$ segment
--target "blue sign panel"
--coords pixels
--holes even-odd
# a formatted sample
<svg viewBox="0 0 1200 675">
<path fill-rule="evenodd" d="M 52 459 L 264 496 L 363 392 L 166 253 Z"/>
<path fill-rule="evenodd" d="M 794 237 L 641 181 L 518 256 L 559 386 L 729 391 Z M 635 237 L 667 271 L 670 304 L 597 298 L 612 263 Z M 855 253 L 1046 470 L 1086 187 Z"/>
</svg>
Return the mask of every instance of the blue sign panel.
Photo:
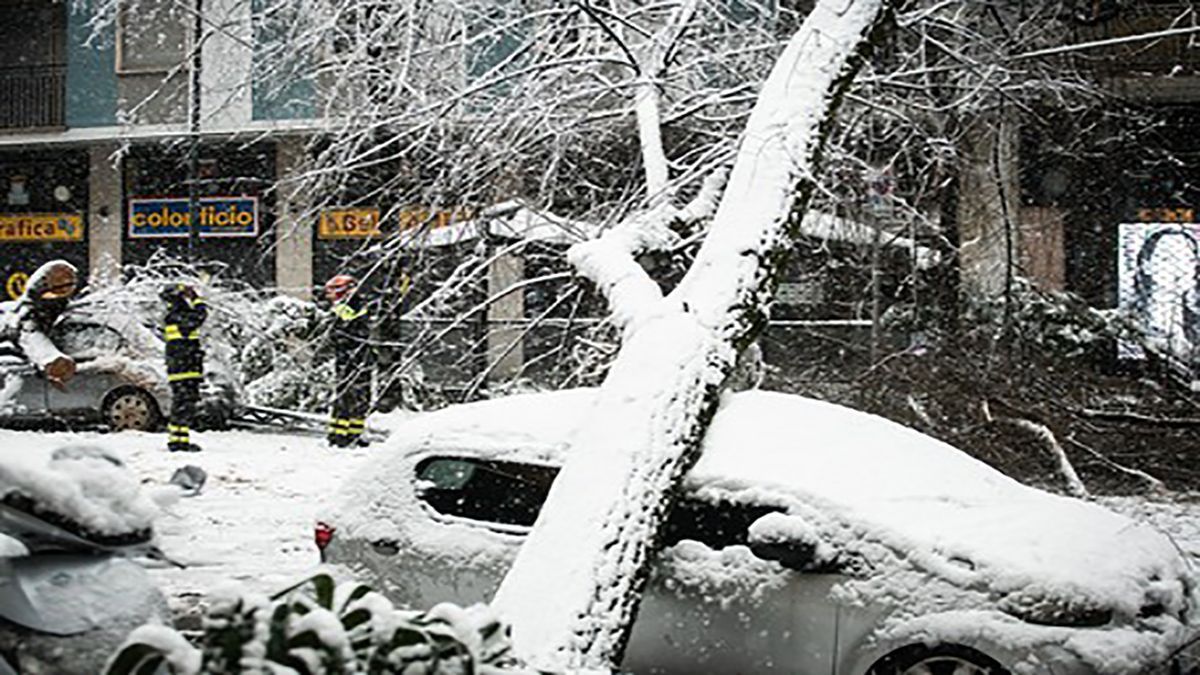
<svg viewBox="0 0 1200 675">
<path fill-rule="evenodd" d="M 130 198 L 128 202 L 128 230 L 130 238 L 169 237 L 187 237 L 190 229 L 190 207 L 188 198 Z M 253 237 L 258 235 L 258 197 L 204 197 L 199 200 L 200 237 Z"/>
</svg>

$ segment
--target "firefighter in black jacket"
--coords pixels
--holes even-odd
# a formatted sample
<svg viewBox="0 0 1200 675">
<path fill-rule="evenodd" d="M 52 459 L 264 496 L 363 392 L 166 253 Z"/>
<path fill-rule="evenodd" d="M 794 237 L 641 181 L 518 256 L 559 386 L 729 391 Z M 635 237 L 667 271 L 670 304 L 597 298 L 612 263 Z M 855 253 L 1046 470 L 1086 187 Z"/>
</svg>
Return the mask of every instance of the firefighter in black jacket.
<svg viewBox="0 0 1200 675">
<path fill-rule="evenodd" d="M 173 451 L 199 451 L 199 447 L 191 442 L 190 432 L 197 413 L 203 376 L 203 362 L 204 356 L 198 332 L 207 317 L 207 308 L 204 301 L 191 286 L 181 283 L 169 285 L 161 294 L 168 307 L 165 319 L 164 336 L 166 347 L 167 378 L 171 389 L 172 401 L 168 424 L 168 450 Z"/>
<path fill-rule="evenodd" d="M 370 402 L 369 339 L 370 319 L 365 300 L 357 293 L 358 283 L 351 275 L 340 274 L 329 279 L 325 286 L 326 297 L 331 302 L 335 325 L 333 331 L 333 344 L 335 353 L 336 379 L 333 404 L 328 430 L 328 442 L 335 447 L 364 446 L 368 444 L 364 437 L 365 421 Z"/>
</svg>

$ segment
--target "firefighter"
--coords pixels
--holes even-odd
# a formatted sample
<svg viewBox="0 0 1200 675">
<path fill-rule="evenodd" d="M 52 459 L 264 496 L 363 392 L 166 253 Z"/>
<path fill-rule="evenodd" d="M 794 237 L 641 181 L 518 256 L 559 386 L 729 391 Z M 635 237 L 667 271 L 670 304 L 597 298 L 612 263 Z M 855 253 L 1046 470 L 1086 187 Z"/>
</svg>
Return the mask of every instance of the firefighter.
<svg viewBox="0 0 1200 675">
<path fill-rule="evenodd" d="M 65 260 L 53 260 L 39 267 L 30 277 L 24 291 L 11 309 L 0 318 L 0 340 L 7 340 L 16 345 L 26 357 L 42 371 L 50 382 L 59 388 L 64 388 L 76 371 L 74 360 L 60 351 L 50 339 L 49 334 L 75 294 L 77 286 L 77 269 Z"/>
<path fill-rule="evenodd" d="M 364 296 L 358 292 L 358 281 L 350 275 L 338 274 L 328 280 L 324 288 L 326 297 L 332 304 L 332 313 L 334 317 L 333 341 L 336 375 L 334 397 L 328 431 L 328 442 L 335 447 L 366 446 L 368 442 L 364 436 L 365 421 L 370 401 L 369 339 L 370 319 Z"/>
<path fill-rule="evenodd" d="M 190 431 L 197 414 L 203 377 L 203 365 L 204 355 L 198 332 L 207 317 L 207 305 L 192 286 L 182 283 L 175 283 L 167 286 L 162 292 L 162 298 L 167 304 L 164 331 L 166 350 L 167 379 L 171 390 L 172 400 L 168 424 L 168 451 L 199 451 L 199 447 L 191 442 Z"/>
</svg>

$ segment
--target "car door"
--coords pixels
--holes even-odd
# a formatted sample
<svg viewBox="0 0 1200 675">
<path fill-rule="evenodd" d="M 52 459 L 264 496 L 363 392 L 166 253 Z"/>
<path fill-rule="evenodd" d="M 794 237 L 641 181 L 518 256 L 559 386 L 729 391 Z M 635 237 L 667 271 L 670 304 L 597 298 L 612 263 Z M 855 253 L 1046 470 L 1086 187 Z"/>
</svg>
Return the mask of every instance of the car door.
<svg viewBox="0 0 1200 675">
<path fill-rule="evenodd" d="M 405 574 L 404 582 L 395 585 L 397 598 L 417 606 L 431 606 L 444 600 L 466 605 L 490 600 L 513 561 L 526 533 L 535 520 L 557 471 L 554 467 L 449 454 L 424 458 L 415 465 L 415 496 L 422 506 L 422 517 L 405 521 L 406 545 L 388 549 L 386 556 L 394 560 L 394 569 L 420 572 Z M 370 554 L 379 556 L 383 543 Z"/>
<path fill-rule="evenodd" d="M 749 504 L 688 498 L 679 502 L 664 531 L 665 543 L 628 646 L 624 667 L 632 672 L 662 675 L 800 673 L 831 673 L 837 638 L 837 609 L 829 599 L 829 590 L 841 578 L 833 574 L 804 574 L 755 557 L 747 545 L 749 526 L 758 518 L 777 509 Z"/>
<path fill-rule="evenodd" d="M 54 327 L 52 338 L 56 346 L 65 354 L 73 358 L 80 369 L 76 376 L 62 387 L 48 386 L 46 392 L 47 407 L 50 414 L 73 416 L 97 413 L 106 393 L 124 383 L 121 379 L 104 369 L 88 368 L 87 364 L 100 358 L 120 356 L 124 350 L 124 340 L 120 333 L 110 327 L 85 321 L 72 320 L 61 322 Z"/>
<path fill-rule="evenodd" d="M 688 499 L 677 507 L 664 533 L 666 548 L 659 560 L 632 634 L 623 669 L 634 673 L 679 674 L 829 673 L 836 646 L 836 609 L 828 600 L 828 592 L 839 576 L 801 574 L 753 556 L 746 545 L 750 523 L 776 508 Z M 405 600 L 424 607 L 447 600 L 463 604 L 488 601 L 506 573 L 528 528 L 534 523 L 558 469 L 552 466 L 457 456 L 427 457 L 416 464 L 416 494 L 431 518 L 431 523 L 407 523 L 410 544 L 392 552 L 398 570 L 422 570 L 405 576 Z"/>
<path fill-rule="evenodd" d="M 0 414 L 12 417 L 37 417 L 45 414 L 47 382 L 38 370 L 22 356 L 8 354 L 0 356 Z"/>
</svg>

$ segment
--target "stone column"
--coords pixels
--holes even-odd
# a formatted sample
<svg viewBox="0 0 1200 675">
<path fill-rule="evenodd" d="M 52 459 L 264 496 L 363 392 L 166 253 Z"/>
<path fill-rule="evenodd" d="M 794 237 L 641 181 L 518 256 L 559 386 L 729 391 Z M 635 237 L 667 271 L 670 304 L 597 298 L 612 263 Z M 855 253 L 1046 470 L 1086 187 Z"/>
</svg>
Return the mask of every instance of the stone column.
<svg viewBox="0 0 1200 675">
<path fill-rule="evenodd" d="M 276 273 L 275 284 L 280 290 L 305 300 L 312 300 L 313 268 L 313 228 L 311 207 L 301 179 L 308 164 L 304 139 L 296 137 L 280 137 L 276 145 L 276 217 L 275 221 L 276 237 Z"/>
<path fill-rule="evenodd" d="M 961 156 L 959 194 L 957 217 L 959 232 L 959 252 L 962 300 L 993 300 L 1003 296 L 1009 274 L 1016 275 L 1020 250 L 1018 213 L 1019 195 L 1017 161 L 1019 137 L 1015 123 L 998 115 L 987 115 L 982 117 L 966 131 L 960 148 Z"/>
<path fill-rule="evenodd" d="M 87 222 L 88 229 L 90 284 L 99 285 L 119 279 L 122 259 L 122 232 L 124 225 L 122 197 L 121 168 L 117 156 L 118 146 L 112 143 L 101 143 L 89 147 L 88 199 L 89 203 Z"/>
<path fill-rule="evenodd" d="M 524 318 L 524 290 L 514 290 L 495 301 L 487 309 L 488 328 L 487 351 L 487 363 L 490 368 L 489 380 L 500 381 L 508 380 L 519 374 L 524 364 L 523 346 L 520 335 L 526 327 L 518 321 Z M 488 269 L 488 295 L 494 295 L 524 280 L 524 260 L 519 256 L 510 253 L 498 256 Z"/>
</svg>

